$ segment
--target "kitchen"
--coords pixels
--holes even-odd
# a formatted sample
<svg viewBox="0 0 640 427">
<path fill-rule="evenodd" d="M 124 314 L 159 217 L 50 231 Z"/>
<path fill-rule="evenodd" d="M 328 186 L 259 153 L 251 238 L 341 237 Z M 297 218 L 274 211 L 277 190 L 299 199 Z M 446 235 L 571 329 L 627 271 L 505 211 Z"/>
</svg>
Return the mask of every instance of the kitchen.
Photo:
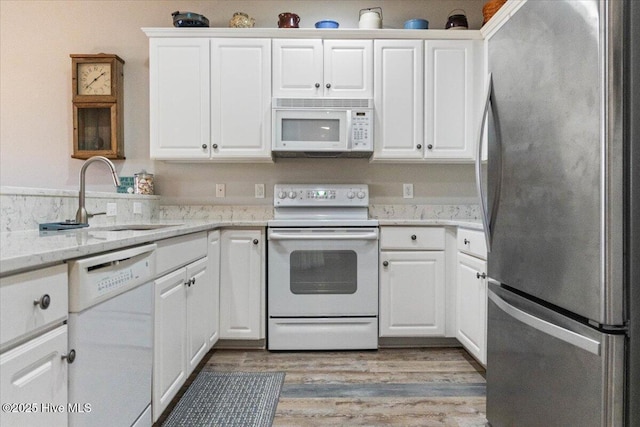
<svg viewBox="0 0 640 427">
<path fill-rule="evenodd" d="M 379 164 L 360 159 L 288 159 L 281 159 L 271 164 L 235 164 L 171 163 L 149 160 L 148 51 L 148 40 L 140 27 L 169 27 L 171 9 L 167 10 L 165 3 L 145 2 L 127 2 L 124 9 L 119 2 L 94 3 L 66 3 L 36 2 L 2 2 L 2 60 L 2 185 L 77 190 L 77 175 L 82 162 L 69 158 L 72 129 L 70 112 L 61 117 L 49 114 L 53 105 L 55 111 L 70 111 L 69 54 L 81 52 L 114 52 L 125 59 L 125 138 L 127 161 L 117 162 L 120 175 L 132 175 L 143 169 L 155 173 L 157 190 L 165 210 L 180 210 L 182 206 L 216 206 L 215 210 L 221 212 L 232 206 L 249 206 L 246 211 L 268 209 L 274 195 L 271 191 L 275 183 L 292 182 L 314 183 L 331 175 L 331 183 L 350 182 L 368 182 L 371 193 L 370 205 L 384 211 L 385 205 L 404 205 L 408 202 L 403 196 L 403 183 L 413 183 L 413 197 L 406 209 L 412 215 L 433 214 L 426 206 L 436 205 L 436 215 L 462 211 L 460 219 L 479 218 L 472 205 L 477 205 L 473 164 Z M 435 22 L 445 22 L 449 11 L 461 6 L 468 13 L 471 28 L 480 28 L 482 2 L 447 2 L 447 7 L 432 8 L 432 2 L 393 2 L 393 6 L 384 4 L 385 22 L 399 29 L 407 16 L 424 16 L 424 10 L 429 10 L 428 18 L 435 29 Z M 277 11 L 283 10 L 284 2 L 259 2 L 262 14 L 254 2 L 180 2 L 180 9 L 199 11 L 212 19 L 212 26 L 225 26 L 229 17 L 239 9 L 258 17 L 257 26 L 275 27 Z M 94 166 L 87 176 L 90 190 L 113 192 L 106 170 Z M 356 2 L 339 2 L 343 15 L 337 18 L 344 27 L 357 27 L 357 9 L 372 6 Z M 26 35 L 22 24 L 9 19 L 12 12 L 42 18 L 33 34 Z M 322 8 L 315 10 L 310 2 L 302 2 L 304 9 L 297 10 L 308 27 L 321 18 Z M 266 198 L 254 198 L 254 184 L 265 183 Z M 214 188 L 217 183 L 226 185 L 226 197 L 217 197 Z M 69 26 L 69 41 L 60 34 L 60 21 Z M 37 102 L 28 102 L 24 93 L 38 93 Z M 29 125 L 31 114 L 37 115 L 41 127 Z M 28 54 L 42 61 L 42 66 L 33 67 L 34 59 L 23 60 Z M 31 86 L 35 80 L 45 86 L 35 91 Z M 58 150 L 51 150 L 51 140 L 59 140 Z M 52 84 L 50 79 L 57 75 L 63 84 Z M 95 217 L 98 220 L 114 222 L 114 218 Z M 199 209 L 187 209 L 196 215 Z M 45 176 L 48 185 L 41 185 Z M 212 4 L 221 7 L 215 11 Z M 23 173 L 35 170 L 39 173 Z M 61 220 L 66 217 L 48 219 Z"/>
</svg>

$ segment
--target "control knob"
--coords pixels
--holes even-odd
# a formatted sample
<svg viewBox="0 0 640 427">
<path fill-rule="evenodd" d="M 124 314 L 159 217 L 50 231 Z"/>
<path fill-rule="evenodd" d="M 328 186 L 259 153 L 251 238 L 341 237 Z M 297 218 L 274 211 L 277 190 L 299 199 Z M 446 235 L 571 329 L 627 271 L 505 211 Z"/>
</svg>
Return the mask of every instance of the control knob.
<svg viewBox="0 0 640 427">
<path fill-rule="evenodd" d="M 287 193 L 284 191 L 280 191 L 278 194 L 278 198 L 281 199 L 285 199 L 287 197 Z"/>
<path fill-rule="evenodd" d="M 288 194 L 288 197 L 292 199 L 295 199 L 297 195 L 296 192 L 292 191 L 291 190 Z"/>
<path fill-rule="evenodd" d="M 355 197 L 355 193 L 353 191 L 349 191 L 347 194 L 347 198 L 349 199 L 353 199 Z"/>
<path fill-rule="evenodd" d="M 366 195 L 367 194 L 363 191 L 359 191 L 357 194 L 357 197 L 360 199 L 364 199 Z"/>
</svg>

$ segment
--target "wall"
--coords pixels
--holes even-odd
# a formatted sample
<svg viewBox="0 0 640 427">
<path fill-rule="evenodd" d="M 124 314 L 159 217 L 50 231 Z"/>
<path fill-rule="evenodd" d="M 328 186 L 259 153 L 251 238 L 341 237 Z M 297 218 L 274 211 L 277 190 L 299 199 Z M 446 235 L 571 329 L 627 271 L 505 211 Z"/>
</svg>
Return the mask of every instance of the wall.
<svg viewBox="0 0 640 427">
<path fill-rule="evenodd" d="M 176 10 L 202 13 L 210 19 L 212 26 L 226 26 L 234 12 L 243 11 L 256 18 L 256 27 L 276 27 L 277 14 L 287 10 L 301 15 L 301 27 L 311 27 L 319 19 L 336 19 L 345 27 L 357 27 L 358 11 L 364 7 L 383 7 L 384 28 L 401 28 L 404 20 L 415 17 L 428 18 L 431 28 L 443 28 L 449 12 L 457 8 L 465 9 L 472 30 L 481 26 L 483 0 L 378 0 L 276 1 L 272 0 L 144 1 L 105 0 L 99 1 L 27 1 L 1 0 L 0 6 L 0 184 L 4 186 L 67 189 L 76 189 L 82 160 L 72 159 L 71 68 L 70 53 L 116 53 L 125 60 L 125 160 L 115 162 L 120 175 L 129 176 L 144 169 L 156 175 L 156 190 L 166 204 L 268 204 L 276 182 L 365 182 L 371 185 L 372 203 L 403 203 L 401 182 L 412 182 L 415 186 L 413 203 L 475 203 L 473 167 L 469 165 L 376 165 L 364 160 L 347 159 L 335 161 L 300 159 L 281 160 L 271 165 L 217 164 L 180 164 L 149 160 L 148 67 L 148 40 L 140 27 L 167 27 L 172 25 L 171 12 Z M 87 178 L 87 189 L 113 192 L 107 169 L 99 165 L 91 165 Z M 253 199 L 253 183 L 265 183 L 267 190 L 267 199 Z M 223 199 L 214 197 L 214 183 L 227 183 L 227 197 Z"/>
</svg>

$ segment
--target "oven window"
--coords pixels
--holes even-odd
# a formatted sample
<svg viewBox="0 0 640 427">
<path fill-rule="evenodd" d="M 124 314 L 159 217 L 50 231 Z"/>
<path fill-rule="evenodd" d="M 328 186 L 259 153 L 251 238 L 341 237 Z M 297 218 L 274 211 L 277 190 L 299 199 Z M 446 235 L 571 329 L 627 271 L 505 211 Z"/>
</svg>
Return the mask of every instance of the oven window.
<svg viewBox="0 0 640 427">
<path fill-rule="evenodd" d="M 338 118 L 332 119 L 320 119 L 282 118 L 282 141 L 305 141 L 336 142 L 340 142 L 340 121 Z"/>
<path fill-rule="evenodd" d="M 350 250 L 300 250 L 291 252 L 290 259 L 290 289 L 293 294 L 354 294 L 357 289 L 357 254 Z"/>
</svg>

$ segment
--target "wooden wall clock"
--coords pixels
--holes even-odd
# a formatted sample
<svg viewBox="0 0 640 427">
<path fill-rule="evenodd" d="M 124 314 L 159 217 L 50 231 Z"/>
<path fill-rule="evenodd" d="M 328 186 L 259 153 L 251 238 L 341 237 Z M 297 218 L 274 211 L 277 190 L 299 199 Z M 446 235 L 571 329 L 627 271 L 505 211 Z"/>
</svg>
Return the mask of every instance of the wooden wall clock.
<svg viewBox="0 0 640 427">
<path fill-rule="evenodd" d="M 124 60 L 113 54 L 102 54 L 71 54 L 72 62 L 73 145 L 73 158 L 86 159 L 95 155 L 101 155 L 111 159 L 124 159 L 123 86 L 123 70 Z"/>
</svg>

